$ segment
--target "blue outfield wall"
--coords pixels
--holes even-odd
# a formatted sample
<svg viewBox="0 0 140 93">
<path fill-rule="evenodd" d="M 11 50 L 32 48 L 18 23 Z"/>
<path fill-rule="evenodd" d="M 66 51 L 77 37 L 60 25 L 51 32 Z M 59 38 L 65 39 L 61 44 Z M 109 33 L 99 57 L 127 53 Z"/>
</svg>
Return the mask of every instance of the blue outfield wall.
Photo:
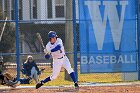
<svg viewBox="0 0 140 93">
<path fill-rule="evenodd" d="M 79 4 L 80 32 L 80 42 L 81 62 L 81 73 L 105 72 L 134 72 L 138 70 L 137 65 L 137 44 L 137 39 L 136 35 L 137 27 L 136 23 L 137 17 L 136 19 L 137 11 L 137 6 L 136 4 L 137 0 L 79 0 Z"/>
</svg>

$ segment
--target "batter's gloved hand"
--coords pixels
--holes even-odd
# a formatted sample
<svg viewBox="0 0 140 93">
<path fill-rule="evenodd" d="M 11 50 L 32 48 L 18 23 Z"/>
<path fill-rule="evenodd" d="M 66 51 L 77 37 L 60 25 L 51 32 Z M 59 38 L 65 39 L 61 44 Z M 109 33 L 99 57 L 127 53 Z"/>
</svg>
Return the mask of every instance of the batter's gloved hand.
<svg viewBox="0 0 140 93">
<path fill-rule="evenodd" d="M 51 57 L 51 55 L 49 54 L 45 54 L 45 58 L 48 59 L 52 58 Z"/>
<path fill-rule="evenodd" d="M 46 54 L 50 54 L 50 52 L 46 49 L 44 49 L 44 53 Z"/>
</svg>

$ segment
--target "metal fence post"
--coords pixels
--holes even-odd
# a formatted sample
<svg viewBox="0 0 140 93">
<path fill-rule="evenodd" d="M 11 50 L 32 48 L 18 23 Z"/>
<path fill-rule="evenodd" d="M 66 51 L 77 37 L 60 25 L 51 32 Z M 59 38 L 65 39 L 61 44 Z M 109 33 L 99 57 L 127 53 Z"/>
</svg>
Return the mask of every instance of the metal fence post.
<svg viewBox="0 0 140 93">
<path fill-rule="evenodd" d="M 78 79 L 78 72 L 77 68 L 78 70 L 77 66 L 78 68 L 77 63 L 77 44 L 76 33 L 77 35 L 76 30 L 76 13 L 75 0 L 73 0 L 72 4 L 73 8 L 72 6 L 73 15 L 72 13 L 73 21 L 73 40 L 74 44 L 73 44 L 74 58 L 74 69 L 76 77 L 77 81 Z"/>
<path fill-rule="evenodd" d="M 72 18 L 73 20 L 72 15 L 72 0 L 66 0 L 66 19 L 70 20 L 72 21 L 66 21 L 65 26 L 65 47 L 66 51 L 73 51 L 74 50 L 73 41 L 73 23 Z M 74 57 L 73 53 L 68 55 L 67 55 L 70 61 L 72 67 L 74 67 L 74 61 L 73 63 Z M 68 74 L 66 70 L 65 71 L 65 80 L 71 81 L 70 75 Z"/>
<path fill-rule="evenodd" d="M 15 16 L 16 30 L 16 56 L 17 70 L 17 80 L 21 79 L 20 78 L 20 57 L 19 44 L 19 36 L 18 23 L 18 10 L 19 12 L 18 7 L 18 1 L 20 0 L 15 0 Z"/>
<path fill-rule="evenodd" d="M 140 26 L 139 21 L 140 23 L 139 17 L 140 19 L 140 13 L 139 15 L 140 11 L 139 13 L 140 10 L 139 9 L 140 5 L 139 7 L 140 1 L 140 0 L 137 0 L 136 4 L 137 8 L 137 37 L 138 51 L 138 80 L 140 80 L 140 34 L 139 29 L 140 31 L 139 26 Z"/>
</svg>

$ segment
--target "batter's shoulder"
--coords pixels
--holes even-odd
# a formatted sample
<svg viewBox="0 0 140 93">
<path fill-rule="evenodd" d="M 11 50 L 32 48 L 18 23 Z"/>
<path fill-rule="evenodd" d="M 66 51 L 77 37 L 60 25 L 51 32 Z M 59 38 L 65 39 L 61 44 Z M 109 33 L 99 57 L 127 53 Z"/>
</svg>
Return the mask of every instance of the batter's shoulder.
<svg viewBox="0 0 140 93">
<path fill-rule="evenodd" d="M 57 42 L 58 41 L 62 42 L 62 39 L 61 38 L 57 38 Z"/>
</svg>

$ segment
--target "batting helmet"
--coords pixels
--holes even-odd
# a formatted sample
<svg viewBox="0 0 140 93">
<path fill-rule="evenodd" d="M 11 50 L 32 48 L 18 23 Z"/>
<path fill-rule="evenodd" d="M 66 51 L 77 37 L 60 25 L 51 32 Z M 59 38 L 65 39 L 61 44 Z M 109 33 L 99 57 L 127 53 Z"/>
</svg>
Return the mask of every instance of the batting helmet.
<svg viewBox="0 0 140 93">
<path fill-rule="evenodd" d="M 55 31 L 50 31 L 48 34 L 49 39 L 50 38 L 57 37 L 57 35 Z"/>
</svg>

